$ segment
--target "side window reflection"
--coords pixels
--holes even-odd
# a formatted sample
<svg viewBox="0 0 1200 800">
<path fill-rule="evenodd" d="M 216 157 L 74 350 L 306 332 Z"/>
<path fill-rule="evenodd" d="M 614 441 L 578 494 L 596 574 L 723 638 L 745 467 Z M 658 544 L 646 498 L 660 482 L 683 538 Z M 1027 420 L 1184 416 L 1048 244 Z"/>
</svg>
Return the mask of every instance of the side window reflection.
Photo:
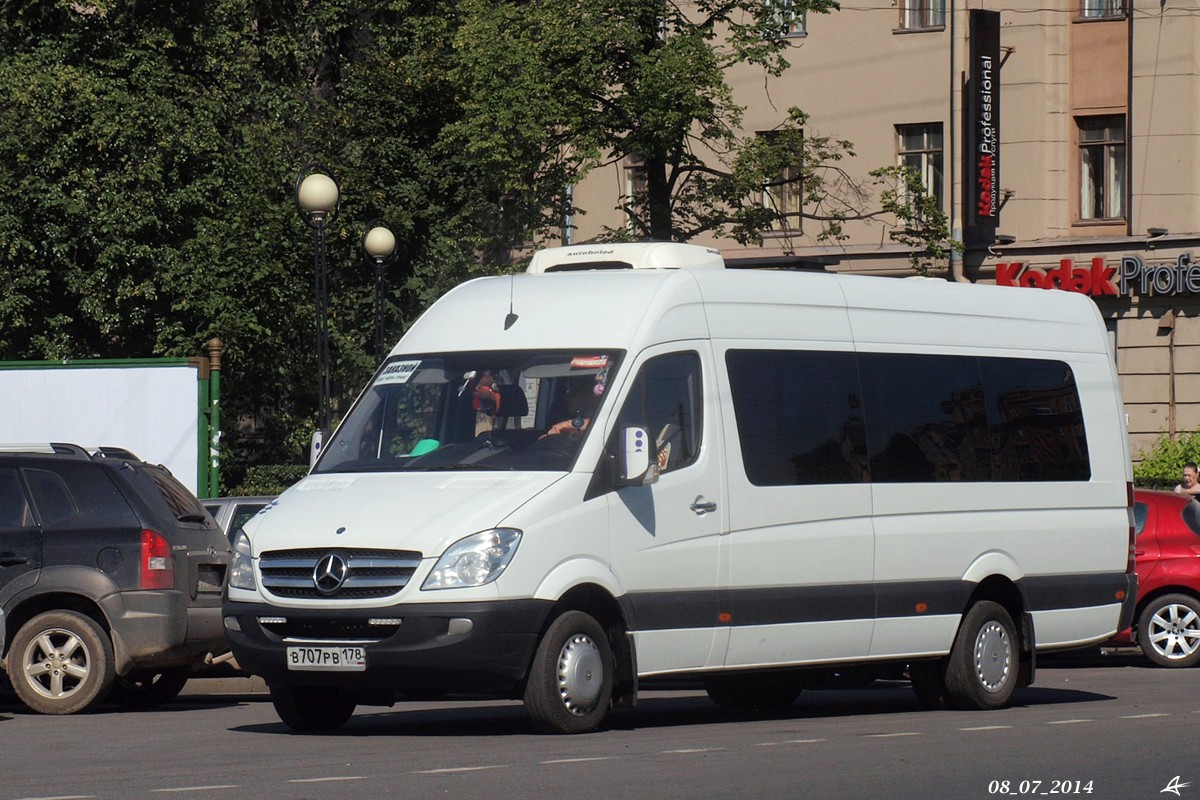
<svg viewBox="0 0 1200 800">
<path fill-rule="evenodd" d="M 7 469 L 0 469 L 0 529 L 15 529 L 32 526 L 33 522 L 29 506 L 16 469 Z"/>
<path fill-rule="evenodd" d="M 618 418 L 618 425 L 644 427 L 656 442 L 660 473 L 667 473 L 694 463 L 701 443 L 702 410 L 700 361 L 697 353 L 689 352 L 661 356 L 648 361 L 640 371 Z"/>
</svg>

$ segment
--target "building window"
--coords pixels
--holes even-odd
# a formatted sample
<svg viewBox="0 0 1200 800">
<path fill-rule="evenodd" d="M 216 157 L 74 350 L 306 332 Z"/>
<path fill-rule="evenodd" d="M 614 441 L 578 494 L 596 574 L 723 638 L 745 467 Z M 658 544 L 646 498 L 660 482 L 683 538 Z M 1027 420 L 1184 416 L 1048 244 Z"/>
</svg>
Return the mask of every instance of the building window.
<svg viewBox="0 0 1200 800">
<path fill-rule="evenodd" d="M 623 181 L 621 203 L 621 207 L 626 211 L 628 227 L 632 230 L 636 228 L 637 210 L 645 205 L 648 193 L 646 169 L 640 157 L 630 156 L 623 170 Z"/>
<path fill-rule="evenodd" d="M 1080 218 L 1084 220 L 1119 219 L 1125 217 L 1125 183 L 1126 173 L 1125 120 L 1123 114 L 1078 118 L 1080 158 Z"/>
<path fill-rule="evenodd" d="M 1082 16 L 1087 19 L 1102 18 L 1119 18 L 1124 16 L 1124 0 L 1082 0 Z"/>
<path fill-rule="evenodd" d="M 802 153 L 796 153 L 794 161 L 782 167 L 773 180 L 764 184 L 761 198 L 762 206 L 776 214 L 769 224 L 769 229 L 773 231 L 801 232 L 803 228 L 802 222 L 803 192 L 803 170 Z M 758 135 L 770 137 L 771 133 L 761 133 Z"/>
<path fill-rule="evenodd" d="M 898 146 L 898 164 L 912 169 L 921 176 L 926 192 L 937 200 L 939 210 L 942 206 L 943 164 L 944 159 L 942 123 L 930 123 L 928 124 L 904 125 L 896 126 Z"/>
<path fill-rule="evenodd" d="M 769 33 L 777 34 L 783 37 L 801 37 L 806 35 L 806 10 L 796 11 L 794 0 L 763 0 L 767 10 Z"/>
<path fill-rule="evenodd" d="M 946 15 L 945 0 L 900 0 L 900 27 L 904 30 L 913 30 L 944 27 L 946 23 Z"/>
</svg>

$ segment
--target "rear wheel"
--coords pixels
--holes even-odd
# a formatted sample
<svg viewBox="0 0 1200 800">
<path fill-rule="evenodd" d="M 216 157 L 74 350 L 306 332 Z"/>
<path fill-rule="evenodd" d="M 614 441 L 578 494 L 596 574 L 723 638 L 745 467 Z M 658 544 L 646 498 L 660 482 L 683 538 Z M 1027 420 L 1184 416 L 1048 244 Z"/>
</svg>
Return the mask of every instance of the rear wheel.
<svg viewBox="0 0 1200 800">
<path fill-rule="evenodd" d="M 595 729 L 607 714 L 611 699 L 614 677 L 614 658 L 605 632 L 596 620 L 583 612 L 569 611 L 557 618 L 549 627 L 538 646 L 531 666 L 524 697 L 525 707 L 539 730 L 552 733 L 583 733 Z"/>
<path fill-rule="evenodd" d="M 1180 594 L 1170 594 L 1156 599 L 1143 610 L 1138 620 L 1138 642 L 1141 649 L 1150 660 L 1161 666 L 1179 668 L 1195 666 L 1200 660 L 1200 602 L 1191 596 Z"/>
<path fill-rule="evenodd" d="M 948 710 L 954 707 L 947 690 L 945 679 L 946 670 L 945 660 L 916 662 L 909 666 L 908 673 L 914 693 L 921 705 L 930 710 Z"/>
<path fill-rule="evenodd" d="M 7 660 L 7 671 L 13 689 L 22 702 L 34 711 L 44 714 L 71 714 L 86 710 L 105 698 L 114 680 L 114 661 L 112 645 L 107 634 L 96 621 L 85 615 L 74 611 L 51 611 L 37 615 L 24 624 L 13 638 Z"/>
<path fill-rule="evenodd" d="M 353 714 L 357 703 L 345 696 L 338 687 L 309 686 L 269 685 L 270 697 L 277 713 L 283 722 L 295 731 L 304 733 L 333 731 L 342 727 Z"/>
<path fill-rule="evenodd" d="M 783 672 L 763 672 L 759 673 L 719 674 L 707 676 L 704 680 L 705 691 L 714 702 L 723 707 L 735 709 L 757 711 L 778 711 L 792 706 L 802 691 L 803 680 L 797 673 Z"/>
<path fill-rule="evenodd" d="M 117 676 L 110 694 L 110 699 L 122 708 L 137 709 L 145 709 L 156 708 L 173 699 L 182 691 L 190 676 L 192 670 L 188 665 L 156 671 L 152 670 L 137 671 L 126 676 Z"/>
<path fill-rule="evenodd" d="M 954 706 L 960 709 L 994 709 L 1007 706 L 1017 683 L 1019 664 L 1018 639 L 1011 617 L 1004 607 L 992 601 L 980 601 L 973 606 L 964 617 L 946 665 L 945 682 L 948 695 Z"/>
</svg>

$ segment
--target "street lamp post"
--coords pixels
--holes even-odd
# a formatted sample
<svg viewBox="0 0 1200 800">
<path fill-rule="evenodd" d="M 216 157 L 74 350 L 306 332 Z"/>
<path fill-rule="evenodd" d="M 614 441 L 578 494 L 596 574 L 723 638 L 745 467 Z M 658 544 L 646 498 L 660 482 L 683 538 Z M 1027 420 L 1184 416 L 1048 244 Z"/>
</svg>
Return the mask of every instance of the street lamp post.
<svg viewBox="0 0 1200 800">
<path fill-rule="evenodd" d="M 295 184 L 295 199 L 303 217 L 313 230 L 314 266 L 314 286 L 316 317 L 316 338 L 319 398 L 318 429 L 324 436 L 330 425 L 331 386 L 328 317 L 328 274 L 326 248 L 326 229 L 336 218 L 340 208 L 340 190 L 336 181 L 318 164 L 308 164 L 298 173 Z"/>
<path fill-rule="evenodd" d="M 396 242 L 394 234 L 387 227 L 377 220 L 367 223 L 362 240 L 362 245 L 367 254 L 374 260 L 376 273 L 375 298 L 375 339 L 374 354 L 377 361 L 382 361 L 385 352 L 384 331 L 384 281 L 385 265 L 394 252 Z"/>
</svg>

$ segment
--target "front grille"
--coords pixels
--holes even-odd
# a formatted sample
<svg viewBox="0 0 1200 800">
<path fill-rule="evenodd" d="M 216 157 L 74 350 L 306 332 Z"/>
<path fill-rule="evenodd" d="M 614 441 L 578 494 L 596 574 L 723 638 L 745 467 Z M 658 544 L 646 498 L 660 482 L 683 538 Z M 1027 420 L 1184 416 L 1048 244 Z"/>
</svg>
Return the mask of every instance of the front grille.
<svg viewBox="0 0 1200 800">
<path fill-rule="evenodd" d="M 325 549 L 310 548 L 264 552 L 260 559 L 260 569 L 264 591 L 282 598 L 334 600 L 377 598 L 396 594 L 406 586 L 421 561 L 421 553 L 411 551 L 347 548 Z M 331 555 L 337 557 L 345 566 L 345 576 L 340 586 L 328 592 L 320 591 L 314 578 L 318 564 Z"/>
<path fill-rule="evenodd" d="M 371 640 L 378 641 L 391 637 L 399 628 L 399 624 L 370 624 L 364 619 L 322 619 L 318 618 L 298 619 L 289 618 L 283 622 L 259 622 L 264 629 L 286 639 L 343 641 L 352 640 Z"/>
</svg>

